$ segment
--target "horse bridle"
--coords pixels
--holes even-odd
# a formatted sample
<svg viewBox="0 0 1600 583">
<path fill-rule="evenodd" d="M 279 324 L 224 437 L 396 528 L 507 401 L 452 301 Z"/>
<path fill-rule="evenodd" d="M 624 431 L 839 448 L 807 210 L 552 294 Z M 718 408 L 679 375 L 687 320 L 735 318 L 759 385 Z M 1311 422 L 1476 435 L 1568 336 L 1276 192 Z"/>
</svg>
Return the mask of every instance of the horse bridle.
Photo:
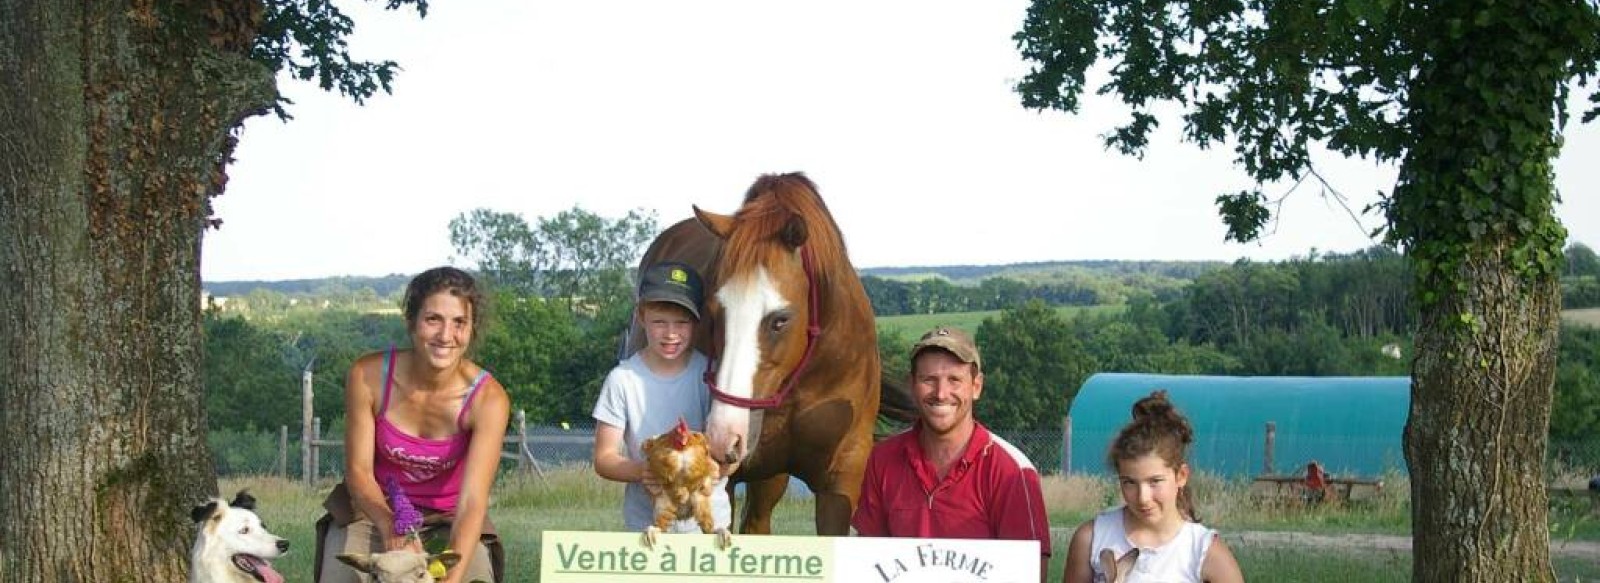
<svg viewBox="0 0 1600 583">
<path fill-rule="evenodd" d="M 714 379 L 718 364 L 714 361 L 709 362 L 704 375 L 704 380 L 712 396 L 719 401 L 738 407 L 749 409 L 775 409 L 781 407 L 785 398 L 795 387 L 800 377 L 806 370 L 813 354 L 817 338 L 820 334 L 819 298 L 817 279 L 814 272 L 813 259 L 808 246 L 802 246 L 800 250 L 803 269 L 808 284 L 808 323 L 806 333 L 806 345 L 801 359 L 778 392 L 768 397 L 759 399 L 742 397 L 724 392 L 717 387 Z"/>
</svg>

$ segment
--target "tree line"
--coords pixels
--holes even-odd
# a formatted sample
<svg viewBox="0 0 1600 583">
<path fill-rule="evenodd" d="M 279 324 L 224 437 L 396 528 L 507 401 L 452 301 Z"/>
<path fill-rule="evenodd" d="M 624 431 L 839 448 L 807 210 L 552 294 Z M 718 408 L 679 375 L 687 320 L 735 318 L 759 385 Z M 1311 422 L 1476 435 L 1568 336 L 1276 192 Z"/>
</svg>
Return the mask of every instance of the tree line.
<svg viewBox="0 0 1600 583">
<path fill-rule="evenodd" d="M 1001 310 L 1036 299 L 1050 305 L 1081 306 L 1123 304 L 1140 295 L 1167 303 L 1182 297 L 1191 283 L 1203 281 L 1228 264 L 1220 262 L 1087 261 L 1041 263 L 999 267 L 955 266 L 905 268 L 875 268 L 863 270 L 862 281 L 877 316 Z M 1279 310 L 1331 310 L 1343 331 L 1372 335 L 1383 320 L 1394 320 L 1410 310 L 1410 272 L 1401 256 L 1389 247 L 1377 246 L 1347 254 L 1311 252 L 1308 256 L 1289 259 L 1297 278 L 1306 278 L 1301 296 L 1274 305 Z M 1566 308 L 1600 307 L 1600 260 L 1589 246 L 1576 242 L 1567 247 L 1561 280 L 1563 304 Z M 1218 288 L 1249 286 L 1262 288 L 1284 283 L 1285 272 L 1249 270 L 1228 272 L 1239 281 L 1211 281 Z M 1217 326 L 1243 327 L 1246 306 L 1235 305 L 1233 322 L 1213 322 Z M 1364 271 L 1331 278 L 1327 272 L 1336 270 Z M 1216 288 L 1223 298 L 1239 294 Z M 1328 285 L 1341 285 L 1341 289 L 1318 289 Z M 1299 299 L 1310 300 L 1310 305 L 1293 302 Z M 1376 297 L 1362 297 L 1370 291 Z M 1402 327 L 1415 324 L 1408 320 Z"/>
<path fill-rule="evenodd" d="M 1074 303 L 1027 294 L 1051 285 L 991 277 L 974 286 L 896 281 L 868 276 L 876 289 L 939 290 L 937 298 L 990 297 L 998 290 L 1014 290 L 1000 312 L 973 330 L 985 353 L 988 398 L 979 401 L 980 417 L 993 426 L 1010 429 L 1055 428 L 1086 377 L 1100 371 L 1225 375 L 1408 375 L 1414 320 L 1406 259 L 1385 247 L 1346 253 L 1313 254 L 1281 262 L 1240 261 L 1196 272 L 1192 280 L 1078 273 L 1090 288 L 1117 289 L 1124 310 L 1064 317 L 1054 307 Z M 300 424 L 299 373 L 309 366 L 315 374 L 315 409 L 329 422 L 342 415 L 342 375 L 360 353 L 406 343 L 396 293 L 380 299 L 370 290 L 323 289 L 341 292 L 323 302 L 312 296 L 295 303 L 260 301 L 260 297 L 287 297 L 259 290 L 243 296 L 251 303 L 245 312 L 212 308 L 205 313 L 207 407 L 211 429 L 255 431 Z M 532 423 L 586 423 L 601 381 L 614 363 L 631 308 L 627 286 L 631 244 L 624 242 L 609 260 L 568 266 L 575 286 L 566 291 L 531 284 L 535 278 L 478 269 L 492 289 L 486 311 L 487 324 L 474 356 L 497 376 Z M 1566 441 L 1582 439 L 1600 429 L 1600 331 L 1567 325 L 1563 330 L 1551 438 Z M 879 346 L 886 367 L 897 377 L 906 375 L 905 352 L 918 332 L 881 327 Z M 585 216 L 589 236 L 606 237 L 646 218 L 637 215 L 610 220 L 575 209 L 567 213 Z M 1587 247 L 1575 243 L 1573 279 L 1595 278 Z M 532 244 L 559 248 L 558 239 L 540 239 L 538 227 L 528 227 Z M 452 241 L 486 241 L 463 236 L 467 228 L 452 228 Z M 596 298 L 592 303 L 574 303 L 560 293 Z M 578 274 L 589 269 L 606 271 L 601 277 Z M 463 215 L 462 221 L 491 215 L 477 212 Z M 476 249 L 467 243 L 458 247 L 465 255 Z M 1404 359 L 1384 353 L 1390 344 Z M 631 246 L 642 246 L 649 239 L 641 235 Z"/>
</svg>

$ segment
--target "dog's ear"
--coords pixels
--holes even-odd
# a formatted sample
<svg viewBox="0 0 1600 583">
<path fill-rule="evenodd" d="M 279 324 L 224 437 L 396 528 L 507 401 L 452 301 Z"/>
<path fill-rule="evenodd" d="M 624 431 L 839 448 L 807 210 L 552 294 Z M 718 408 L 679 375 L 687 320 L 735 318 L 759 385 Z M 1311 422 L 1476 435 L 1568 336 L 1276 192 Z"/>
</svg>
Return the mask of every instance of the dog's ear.
<svg viewBox="0 0 1600 583">
<path fill-rule="evenodd" d="M 242 508 L 248 510 L 254 511 L 256 507 L 256 500 L 248 492 L 248 490 L 240 490 L 229 504 L 231 507 Z"/>
<path fill-rule="evenodd" d="M 368 554 L 357 554 L 343 553 L 336 556 L 339 560 L 362 572 L 372 574 L 375 564 L 373 556 Z"/>
<path fill-rule="evenodd" d="M 212 499 L 205 504 L 196 506 L 191 511 L 191 517 L 194 522 L 199 523 L 211 517 L 217 510 L 218 500 Z"/>
<path fill-rule="evenodd" d="M 460 555 L 453 551 L 447 550 L 429 557 L 430 560 L 437 560 L 446 567 L 446 569 L 452 568 L 460 561 Z"/>
</svg>

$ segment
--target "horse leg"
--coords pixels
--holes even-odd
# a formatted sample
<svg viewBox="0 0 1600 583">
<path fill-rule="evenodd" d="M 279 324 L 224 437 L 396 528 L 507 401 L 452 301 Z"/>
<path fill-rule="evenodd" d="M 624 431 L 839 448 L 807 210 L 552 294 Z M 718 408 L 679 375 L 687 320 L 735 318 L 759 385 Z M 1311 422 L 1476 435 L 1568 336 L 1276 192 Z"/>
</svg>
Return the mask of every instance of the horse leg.
<svg viewBox="0 0 1600 583">
<path fill-rule="evenodd" d="M 790 476 L 785 473 L 781 473 L 746 483 L 746 497 L 744 511 L 741 519 L 740 530 L 741 534 L 771 534 L 771 524 L 772 510 L 785 494 Z"/>
<path fill-rule="evenodd" d="M 815 492 L 815 521 L 817 534 L 823 536 L 844 536 L 848 535 L 854 505 L 851 498 L 836 492 Z"/>
</svg>

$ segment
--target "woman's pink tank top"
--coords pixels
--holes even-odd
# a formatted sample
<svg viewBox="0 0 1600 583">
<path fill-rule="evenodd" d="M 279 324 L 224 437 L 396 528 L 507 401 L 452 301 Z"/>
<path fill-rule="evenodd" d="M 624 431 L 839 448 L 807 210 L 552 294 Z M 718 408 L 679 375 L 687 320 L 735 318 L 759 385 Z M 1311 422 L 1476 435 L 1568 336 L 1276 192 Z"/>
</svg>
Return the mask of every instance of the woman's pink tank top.
<svg viewBox="0 0 1600 583">
<path fill-rule="evenodd" d="M 374 475 L 379 484 L 384 484 L 391 475 L 397 479 L 414 505 L 448 513 L 454 512 L 463 478 L 464 460 L 472 434 L 464 429 L 463 424 L 477 390 L 489 376 L 488 370 L 481 371 L 464 397 L 456 422 L 458 432 L 445 439 L 427 439 L 405 433 L 388 421 L 386 413 L 393 382 L 394 352 L 392 347 L 385 356 L 385 374 L 382 401 L 376 420 L 375 437 Z"/>
</svg>

